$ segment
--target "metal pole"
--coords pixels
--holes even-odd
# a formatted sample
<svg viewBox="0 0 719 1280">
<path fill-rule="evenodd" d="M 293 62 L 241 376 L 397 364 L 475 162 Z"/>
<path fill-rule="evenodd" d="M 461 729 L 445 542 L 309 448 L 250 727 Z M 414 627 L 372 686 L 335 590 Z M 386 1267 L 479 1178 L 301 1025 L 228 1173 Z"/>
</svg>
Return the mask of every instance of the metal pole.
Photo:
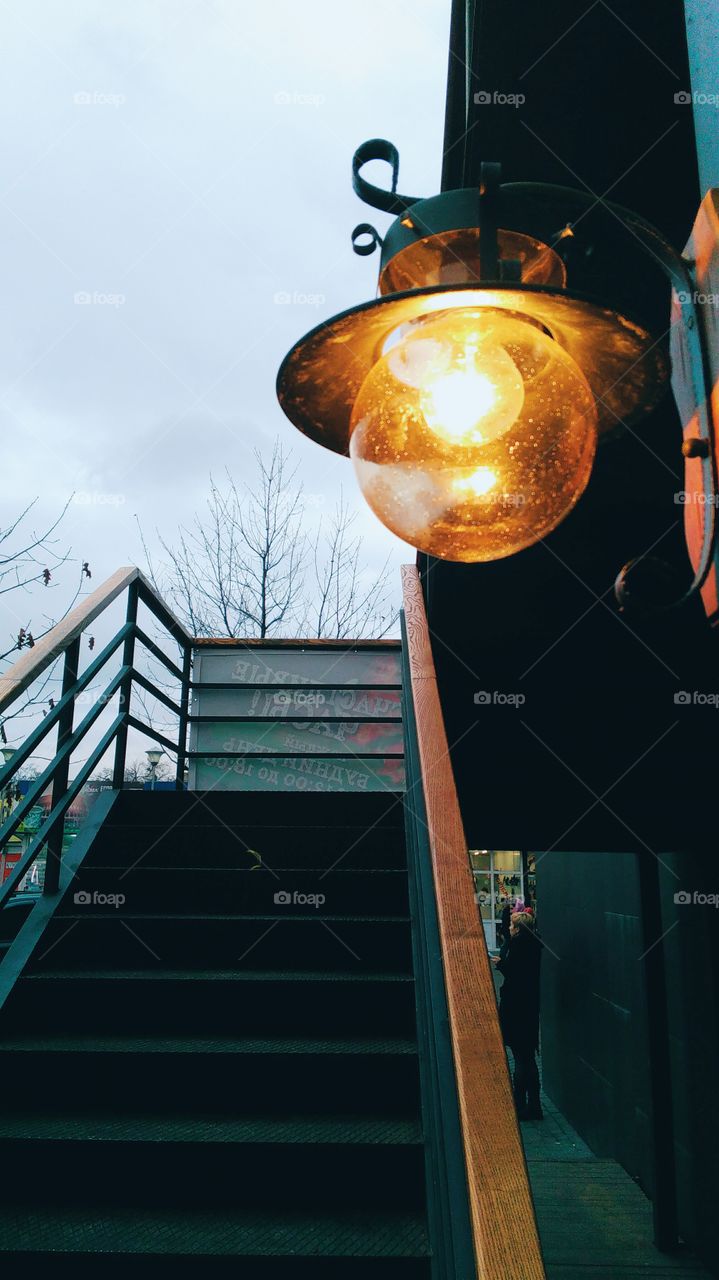
<svg viewBox="0 0 719 1280">
<path fill-rule="evenodd" d="M 123 788 L 126 757 L 128 723 L 132 685 L 132 674 L 131 670 L 120 685 L 120 712 L 123 716 L 123 722 L 117 734 L 112 789 L 119 790 Z M 139 584 L 137 580 L 128 587 L 128 597 L 126 622 L 133 625 L 124 642 L 122 662 L 124 666 L 132 668 L 134 660 L 135 633 L 137 621 Z"/>
<path fill-rule="evenodd" d="M 653 1211 L 654 1241 L 658 1250 L 670 1253 L 679 1247 L 677 1210 L 672 1088 L 667 999 L 659 868 L 659 860 L 649 851 L 641 849 L 638 853 L 640 908 L 643 943 L 648 1049 L 648 1067 L 651 1097 L 651 1127 L 653 1147 Z"/>
<path fill-rule="evenodd" d="M 46 864 L 43 894 L 52 895 L 58 891 L 65 821 L 64 813 L 53 825 L 49 832 L 46 847 Z M 61 696 L 68 694 L 77 681 L 80 656 L 80 637 L 78 636 L 68 647 L 65 652 Z M 66 793 L 69 777 L 70 760 L 68 756 L 59 762 L 53 777 L 50 806 L 51 811 Z M 60 751 L 72 733 L 73 727 L 75 698 L 71 697 L 67 705 L 62 711 L 58 720 L 56 753 Z"/>
<path fill-rule="evenodd" d="M 192 666 L 192 648 L 188 641 L 184 646 L 183 653 L 182 682 L 180 705 L 180 714 L 178 726 L 178 747 L 175 786 L 175 790 L 183 790 L 185 765 L 187 757 L 187 735 L 190 689 L 190 682 Z"/>
</svg>

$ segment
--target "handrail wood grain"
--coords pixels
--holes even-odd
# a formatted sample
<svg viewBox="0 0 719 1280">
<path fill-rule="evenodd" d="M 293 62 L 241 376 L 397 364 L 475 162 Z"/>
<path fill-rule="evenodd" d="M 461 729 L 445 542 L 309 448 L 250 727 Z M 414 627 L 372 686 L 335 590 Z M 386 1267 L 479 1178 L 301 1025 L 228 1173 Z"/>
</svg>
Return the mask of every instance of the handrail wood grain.
<svg viewBox="0 0 719 1280">
<path fill-rule="evenodd" d="M 0 713 L 7 707 L 38 678 L 99 615 L 126 589 L 137 580 L 150 595 L 157 596 L 153 588 L 136 566 L 124 566 L 114 573 L 31 648 L 24 651 L 14 664 L 0 678 Z M 186 641 L 190 642 L 192 638 L 157 597 L 159 603 L 181 632 Z"/>
<path fill-rule="evenodd" d="M 512 1094 L 488 953 L 474 895 L 474 887 L 445 730 L 420 579 L 415 565 L 401 567 L 409 666 L 433 872 L 465 1161 L 477 1274 L 482 1280 L 546 1280 L 528 1175 Z"/>
</svg>

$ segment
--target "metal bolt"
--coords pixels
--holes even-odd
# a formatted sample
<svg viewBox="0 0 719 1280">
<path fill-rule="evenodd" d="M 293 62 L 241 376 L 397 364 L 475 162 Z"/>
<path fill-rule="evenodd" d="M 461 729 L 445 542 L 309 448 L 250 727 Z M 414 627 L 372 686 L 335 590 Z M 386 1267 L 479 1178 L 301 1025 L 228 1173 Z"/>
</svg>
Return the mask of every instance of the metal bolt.
<svg viewBox="0 0 719 1280">
<path fill-rule="evenodd" d="M 695 437 L 689 437 L 683 441 L 682 448 L 682 453 L 685 458 L 705 458 L 709 456 L 709 442 L 705 440 Z"/>
</svg>

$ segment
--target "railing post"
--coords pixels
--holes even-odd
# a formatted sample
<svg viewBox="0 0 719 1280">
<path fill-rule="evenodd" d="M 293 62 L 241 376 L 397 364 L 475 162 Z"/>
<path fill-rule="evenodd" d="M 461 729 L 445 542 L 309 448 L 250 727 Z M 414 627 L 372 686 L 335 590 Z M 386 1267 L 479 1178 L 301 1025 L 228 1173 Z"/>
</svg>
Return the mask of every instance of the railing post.
<svg viewBox="0 0 719 1280">
<path fill-rule="evenodd" d="M 653 1173 L 652 1204 L 653 1212 L 654 1242 L 658 1250 L 667 1253 L 675 1251 L 679 1246 L 671 1059 L 664 946 L 663 940 L 666 932 L 662 922 L 659 858 L 649 850 L 640 849 L 637 853 L 640 912 L 642 932 L 648 1047 L 647 1064 L 650 1090 Z"/>
<path fill-rule="evenodd" d="M 117 734 L 112 789 L 119 790 L 123 788 L 125 771 L 128 725 L 132 684 L 132 672 L 130 671 L 121 684 L 119 692 L 120 696 L 119 710 L 123 717 L 123 722 Z M 134 660 L 135 634 L 137 620 L 139 593 L 139 582 L 135 581 L 129 587 L 126 620 L 133 627 L 124 640 L 122 663 L 124 667 L 132 668 Z"/>
<path fill-rule="evenodd" d="M 49 831 L 46 846 L 46 865 L 43 893 L 51 895 L 58 891 L 65 821 L 64 813 Z M 78 636 L 66 649 L 64 662 L 61 695 L 63 697 L 70 691 L 77 681 L 80 657 L 80 637 Z M 66 793 L 69 779 L 70 756 L 60 761 L 53 776 L 50 809 L 52 810 Z M 73 696 L 61 713 L 58 721 L 56 753 L 62 748 L 72 734 L 74 717 L 75 701 Z"/>
<path fill-rule="evenodd" d="M 183 790 L 184 772 L 187 755 L 187 736 L 190 690 L 190 681 L 192 665 L 192 648 L 190 642 L 185 642 L 183 650 L 182 682 L 180 704 L 180 713 L 178 727 L 178 743 L 177 762 L 175 786 L 176 790 Z"/>
</svg>

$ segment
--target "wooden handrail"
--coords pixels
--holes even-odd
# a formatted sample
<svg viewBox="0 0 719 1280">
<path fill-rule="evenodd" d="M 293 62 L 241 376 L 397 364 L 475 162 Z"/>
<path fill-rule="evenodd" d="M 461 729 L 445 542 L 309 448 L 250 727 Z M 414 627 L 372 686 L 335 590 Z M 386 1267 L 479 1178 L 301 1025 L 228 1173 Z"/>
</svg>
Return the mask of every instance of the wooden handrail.
<svg viewBox="0 0 719 1280">
<path fill-rule="evenodd" d="M 138 581 L 147 595 L 156 599 L 158 604 L 186 641 L 191 642 L 192 638 L 161 601 L 151 585 L 136 566 L 126 566 L 119 569 L 75 608 L 30 649 L 26 650 L 0 679 L 0 713 L 8 706 L 46 670 L 112 601 L 134 582 Z"/>
<path fill-rule="evenodd" d="M 401 567 L 409 667 L 436 900 L 477 1273 L 481 1280 L 546 1280 L 527 1169 L 515 1111 L 488 953 L 474 894 L 474 886 L 443 720 L 421 584 L 415 566 Z"/>
</svg>

